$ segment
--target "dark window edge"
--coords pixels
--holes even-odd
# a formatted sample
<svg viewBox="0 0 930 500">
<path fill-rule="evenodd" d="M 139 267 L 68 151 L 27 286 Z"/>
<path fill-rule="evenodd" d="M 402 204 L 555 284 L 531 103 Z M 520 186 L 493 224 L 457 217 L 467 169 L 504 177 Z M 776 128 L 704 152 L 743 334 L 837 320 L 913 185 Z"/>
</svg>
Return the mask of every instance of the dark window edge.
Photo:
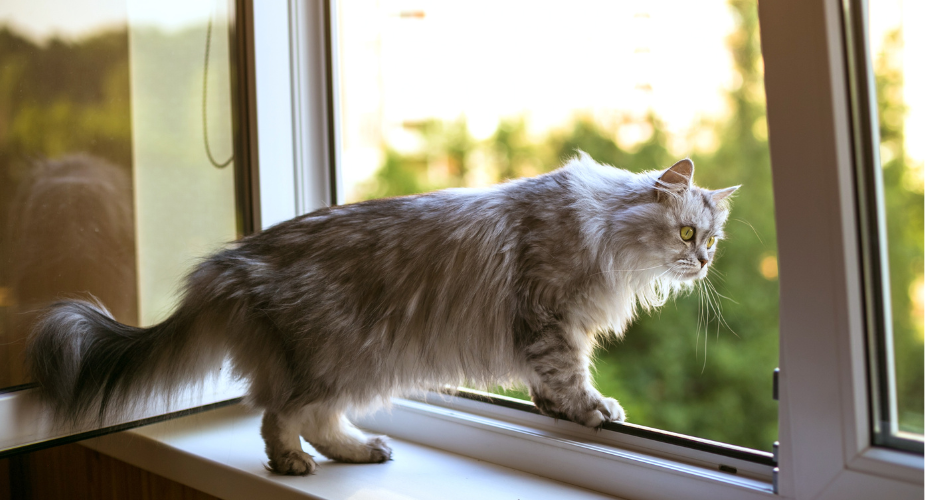
<svg viewBox="0 0 930 500">
<path fill-rule="evenodd" d="M 625 434 L 698 451 L 710 453 L 771 467 L 777 467 L 777 462 L 772 453 L 756 450 L 675 433 L 634 424 L 611 422 L 600 427 L 604 430 Z M 444 393 L 445 394 L 469 400 L 491 404 L 538 415 L 543 415 L 532 403 L 512 398 L 492 394 L 471 389 L 461 388 Z"/>
<path fill-rule="evenodd" d="M 6 387 L 0 388 L 0 395 L 10 393 L 36 388 L 38 387 L 38 383 L 26 383 L 24 384 L 17 385 Z"/>
<path fill-rule="evenodd" d="M 232 399 L 154 416 L 142 419 L 70 435 L 33 443 L 0 451 L 0 460 L 15 456 L 61 445 L 68 444 L 123 431 L 192 415 L 240 403 L 244 398 L 240 397 Z"/>
</svg>

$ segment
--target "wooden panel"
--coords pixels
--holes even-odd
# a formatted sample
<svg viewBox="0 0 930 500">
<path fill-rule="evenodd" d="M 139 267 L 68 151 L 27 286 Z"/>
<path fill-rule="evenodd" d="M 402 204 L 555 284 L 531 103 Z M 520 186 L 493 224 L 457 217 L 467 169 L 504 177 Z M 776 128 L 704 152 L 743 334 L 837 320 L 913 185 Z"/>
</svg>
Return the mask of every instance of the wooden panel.
<svg viewBox="0 0 930 500">
<path fill-rule="evenodd" d="M 12 500 L 10 485 L 9 464 L 9 459 L 0 460 L 0 500 Z"/>
<path fill-rule="evenodd" d="M 21 500 L 56 500 L 60 499 L 89 500 L 159 500 L 163 499 L 178 500 L 213 500 L 217 498 L 76 444 L 69 444 L 14 457 L 0 462 L 0 500 L 12 499 Z"/>
</svg>

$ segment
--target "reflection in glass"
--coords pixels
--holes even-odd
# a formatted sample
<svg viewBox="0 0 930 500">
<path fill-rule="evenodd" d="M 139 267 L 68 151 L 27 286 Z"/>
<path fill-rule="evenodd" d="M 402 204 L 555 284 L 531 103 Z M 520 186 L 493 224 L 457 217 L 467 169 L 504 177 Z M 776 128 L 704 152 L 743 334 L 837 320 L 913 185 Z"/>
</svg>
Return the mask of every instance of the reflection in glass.
<svg viewBox="0 0 930 500">
<path fill-rule="evenodd" d="M 27 383 L 21 354 L 26 336 L 38 310 L 58 298 L 93 297 L 103 303 L 119 321 L 134 325 L 153 324 L 171 309 L 177 284 L 197 257 L 236 237 L 233 167 L 218 170 L 208 162 L 204 147 L 202 115 L 205 41 L 208 15 L 214 18 L 207 96 L 210 146 L 218 156 L 232 154 L 230 75 L 226 2 L 196 1 L 150 3 L 135 0 L 98 2 L 47 0 L 34 2 L 6 2 L 0 5 L 0 388 Z"/>
<path fill-rule="evenodd" d="M 906 0 L 901 2 L 869 2 L 869 42 L 874 75 L 880 138 L 879 151 L 884 192 L 885 227 L 887 232 L 888 268 L 890 289 L 893 363 L 889 379 L 891 384 L 892 433 L 924 434 L 924 171 L 928 154 L 927 139 L 930 135 L 930 100 L 926 91 L 930 86 L 930 74 L 926 62 L 930 41 L 923 26 L 917 24 L 929 14 L 926 2 Z"/>
<path fill-rule="evenodd" d="M 528 2 L 352 1 L 338 2 L 342 173 L 340 203 L 459 186 L 479 186 L 549 171 L 582 148 L 599 161 L 634 171 L 658 169 L 688 155 L 696 162 L 695 182 L 709 188 L 742 184 L 711 281 L 721 295 L 681 297 L 652 316 L 644 316 L 618 341 L 599 352 L 594 374 L 597 388 L 622 402 L 631 422 L 768 451 L 777 436 L 777 407 L 771 396 L 771 374 L 778 361 L 778 269 L 756 2 L 744 0 L 705 2 L 582 1 L 555 5 Z M 526 398 L 519 390 L 506 394 Z"/>
</svg>

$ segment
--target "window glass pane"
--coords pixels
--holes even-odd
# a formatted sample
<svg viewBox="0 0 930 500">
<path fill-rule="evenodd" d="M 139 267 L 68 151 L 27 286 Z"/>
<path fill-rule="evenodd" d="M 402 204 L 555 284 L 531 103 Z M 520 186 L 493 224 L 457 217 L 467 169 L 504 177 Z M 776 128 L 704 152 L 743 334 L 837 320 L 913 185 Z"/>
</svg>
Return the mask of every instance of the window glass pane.
<svg viewBox="0 0 930 500">
<path fill-rule="evenodd" d="M 233 165 L 218 169 L 208 161 L 204 141 L 204 65 L 208 18 L 213 17 L 205 111 L 211 152 L 221 163 L 232 155 L 229 35 L 226 1 L 169 1 L 171 2 L 48 0 L 0 3 L 0 388 L 27 383 L 22 356 L 24 340 L 38 309 L 59 298 L 95 296 L 123 323 L 150 326 L 170 313 L 179 281 L 196 258 L 237 235 Z"/>
<path fill-rule="evenodd" d="M 915 0 L 901 0 L 891 2 L 869 1 L 869 42 L 874 75 L 880 138 L 879 151 L 884 192 L 884 205 L 887 240 L 891 311 L 893 364 L 889 367 L 892 386 L 892 430 L 910 434 L 924 434 L 924 172 L 929 151 L 927 141 L 930 136 L 930 101 L 926 92 L 930 85 L 930 74 L 926 61 L 930 48 L 930 39 L 920 22 L 927 19 L 930 11 L 926 2 Z"/>
<path fill-rule="evenodd" d="M 695 183 L 709 189 L 743 185 L 733 203 L 727 238 L 712 269 L 707 290 L 697 290 L 640 319 L 627 330 L 624 340 L 610 343 L 598 351 L 594 375 L 598 389 L 622 403 L 631 422 L 766 451 L 777 438 L 777 407 L 772 398 L 772 372 L 778 361 L 778 267 L 756 1 L 583 1 L 561 4 L 520 1 L 431 2 L 427 1 L 354 1 L 337 3 L 341 121 L 341 203 L 459 186 L 479 186 L 553 170 L 581 148 L 598 161 L 633 171 L 662 169 L 687 156 L 696 162 Z M 525 398 L 527 393 L 518 389 L 506 393 Z"/>
</svg>

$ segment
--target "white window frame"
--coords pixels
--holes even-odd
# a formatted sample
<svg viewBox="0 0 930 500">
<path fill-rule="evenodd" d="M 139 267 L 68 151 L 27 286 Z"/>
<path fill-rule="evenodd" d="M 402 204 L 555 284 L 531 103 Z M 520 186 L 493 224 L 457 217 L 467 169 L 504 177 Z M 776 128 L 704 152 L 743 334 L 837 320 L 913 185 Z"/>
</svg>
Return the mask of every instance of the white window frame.
<svg viewBox="0 0 930 500">
<path fill-rule="evenodd" d="M 862 290 L 849 97 L 846 69 L 841 1 L 766 0 L 760 3 L 760 16 L 777 225 L 781 292 L 780 333 L 780 360 L 779 493 L 794 498 L 916 498 L 923 495 L 924 457 L 872 446 L 862 303 Z"/>
<path fill-rule="evenodd" d="M 718 458 L 626 436 L 600 435 L 573 425 L 487 404 L 432 396 L 425 401 L 397 400 L 393 412 L 371 415 L 359 422 L 369 429 L 623 497 L 642 498 L 770 498 L 774 496 L 796 499 L 923 498 L 924 459 L 920 456 L 872 446 L 861 305 L 861 288 L 850 123 L 840 0 L 760 0 L 760 16 L 778 237 L 781 292 L 779 442 L 777 487 L 766 481 L 765 471 L 746 466 L 745 476 L 713 470 Z M 253 3 L 256 117 L 253 156 L 257 161 L 261 227 L 331 203 L 336 196 L 329 179 L 338 179 L 339 82 L 326 80 L 338 53 L 335 34 L 328 31 L 336 14 L 326 0 Z M 26 406 L 27 392 L 0 395 L 0 438 L 5 443 L 22 432 L 37 410 Z M 30 440 L 51 438 L 32 433 Z"/>
</svg>

